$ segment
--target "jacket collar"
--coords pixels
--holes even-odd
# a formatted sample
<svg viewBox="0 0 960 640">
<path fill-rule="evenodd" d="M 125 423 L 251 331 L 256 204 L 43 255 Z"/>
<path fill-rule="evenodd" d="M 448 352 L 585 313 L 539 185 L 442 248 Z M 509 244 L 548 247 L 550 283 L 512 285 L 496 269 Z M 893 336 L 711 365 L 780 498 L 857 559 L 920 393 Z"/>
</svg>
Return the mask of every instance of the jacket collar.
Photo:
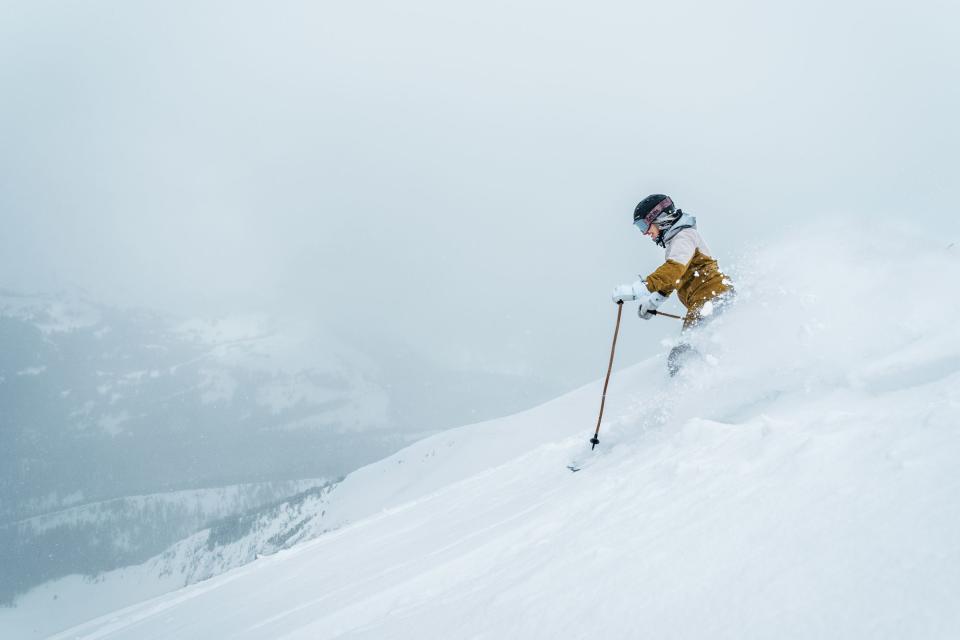
<svg viewBox="0 0 960 640">
<path fill-rule="evenodd" d="M 685 213 L 680 210 L 681 216 L 667 231 L 662 231 L 657 240 L 658 244 L 663 247 L 669 242 L 682 230 L 688 228 L 696 228 L 696 220 L 695 216 Z"/>
</svg>

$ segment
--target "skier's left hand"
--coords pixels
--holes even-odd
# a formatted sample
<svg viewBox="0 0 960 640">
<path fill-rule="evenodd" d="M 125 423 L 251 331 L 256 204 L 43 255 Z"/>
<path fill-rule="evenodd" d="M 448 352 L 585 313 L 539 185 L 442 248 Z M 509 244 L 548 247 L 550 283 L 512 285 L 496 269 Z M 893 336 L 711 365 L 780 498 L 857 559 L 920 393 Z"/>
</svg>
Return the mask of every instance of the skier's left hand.
<svg viewBox="0 0 960 640">
<path fill-rule="evenodd" d="M 648 294 L 645 298 L 640 298 L 640 304 L 638 310 L 639 317 L 645 320 L 649 320 L 654 314 L 650 311 L 655 311 L 666 298 L 667 297 L 657 292 L 653 292 Z"/>
</svg>

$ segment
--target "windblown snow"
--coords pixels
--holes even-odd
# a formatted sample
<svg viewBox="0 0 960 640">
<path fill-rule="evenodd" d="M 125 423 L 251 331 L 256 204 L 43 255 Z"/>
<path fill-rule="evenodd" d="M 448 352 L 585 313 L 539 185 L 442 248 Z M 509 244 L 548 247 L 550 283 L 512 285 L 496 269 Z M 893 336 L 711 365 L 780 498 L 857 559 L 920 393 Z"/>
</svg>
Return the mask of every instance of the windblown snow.
<svg viewBox="0 0 960 640">
<path fill-rule="evenodd" d="M 673 380 L 666 375 L 664 354 L 614 371 L 597 451 L 588 450 L 600 398 L 600 381 L 521 414 L 444 432 L 350 475 L 332 493 L 324 513 L 316 518 L 317 538 L 202 583 L 123 609 L 60 633 L 54 638 L 274 640 L 472 638 L 960 638 L 960 334 L 956 327 L 960 254 L 943 239 L 920 239 L 858 229 L 832 229 L 829 243 L 808 233 L 761 248 L 733 269 L 739 302 L 695 337 L 704 359 Z M 610 336 L 583 336 L 597 343 L 598 376 L 603 371 Z M 624 338 L 641 335 L 646 324 L 625 313 Z M 583 466 L 576 474 L 565 469 L 574 460 Z"/>
</svg>

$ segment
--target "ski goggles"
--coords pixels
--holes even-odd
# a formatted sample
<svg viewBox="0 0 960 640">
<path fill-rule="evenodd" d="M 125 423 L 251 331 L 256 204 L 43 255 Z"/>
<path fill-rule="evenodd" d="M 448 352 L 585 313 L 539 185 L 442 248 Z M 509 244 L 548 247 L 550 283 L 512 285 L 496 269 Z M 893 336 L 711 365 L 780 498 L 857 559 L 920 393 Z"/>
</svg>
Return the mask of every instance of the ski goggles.
<svg viewBox="0 0 960 640">
<path fill-rule="evenodd" d="M 643 217 L 634 221 L 635 226 L 643 233 L 647 232 L 651 224 L 665 211 L 669 210 L 674 204 L 671 198 L 665 197 Z"/>
</svg>

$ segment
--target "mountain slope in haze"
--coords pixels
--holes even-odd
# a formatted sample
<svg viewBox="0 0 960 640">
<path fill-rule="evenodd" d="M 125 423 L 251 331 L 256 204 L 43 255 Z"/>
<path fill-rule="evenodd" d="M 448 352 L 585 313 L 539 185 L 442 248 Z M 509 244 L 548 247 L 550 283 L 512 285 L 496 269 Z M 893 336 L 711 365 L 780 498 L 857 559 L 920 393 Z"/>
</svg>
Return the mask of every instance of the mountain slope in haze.
<svg viewBox="0 0 960 640">
<path fill-rule="evenodd" d="M 0 503 L 0 606 L 8 605 L 29 588 L 74 573 L 91 576 L 143 562 L 219 519 L 294 495 L 305 488 L 295 483 L 324 484 L 319 479 L 340 477 L 450 423 L 452 414 L 467 422 L 477 406 L 488 412 L 517 405 L 523 393 L 504 394 L 503 389 L 538 387 L 487 373 L 453 372 L 397 346 L 373 341 L 358 348 L 314 323 L 253 316 L 189 320 L 154 311 L 110 306 L 76 292 L 34 296 L 0 289 Z M 195 507 L 191 491 L 224 498 L 210 509 Z M 476 403 L 461 402 L 469 389 L 473 389 Z M 390 368 L 404 366 L 402 377 Z"/>
<path fill-rule="evenodd" d="M 136 565 L 164 552 L 172 545 L 208 527 L 221 525 L 270 508 L 275 503 L 328 484 L 324 479 L 265 483 L 127 497 L 88 504 L 0 526 L 0 564 L 4 569 L 0 579 L 0 606 L 14 602 L 17 595 L 27 592 L 30 588 L 56 578 L 75 574 L 93 577 L 115 568 Z M 151 574 L 158 581 L 163 573 L 174 573 L 170 567 L 162 566 Z M 185 579 L 172 588 L 188 585 L 192 580 Z M 203 563 L 196 553 L 195 563 Z M 208 556 L 217 545 L 211 544 Z M 162 589 L 147 595 L 163 593 Z M 239 561 L 227 567 L 239 566 Z"/>
<path fill-rule="evenodd" d="M 144 561 L 216 520 L 285 498 L 399 449 L 412 438 L 390 412 L 388 393 L 378 381 L 376 366 L 344 345 L 319 345 L 302 342 L 295 333 L 264 318 L 183 319 L 156 312 L 103 305 L 78 294 L 27 295 L 0 290 L 0 546 L 0 606 L 9 605 L 19 593 L 52 579 L 76 573 L 91 575 Z"/>
<path fill-rule="evenodd" d="M 0 524 L 120 497 L 257 482 L 336 477 L 400 447 L 405 442 L 388 410 L 389 400 L 373 364 L 345 346 L 309 345 L 265 318 L 225 318 L 215 321 L 182 319 L 151 311 L 111 307 L 77 295 L 37 296 L 0 292 L 0 408 Z"/>
<path fill-rule="evenodd" d="M 667 378 L 662 356 L 614 372 L 600 444 L 592 454 L 587 443 L 601 393 L 599 382 L 520 414 L 435 435 L 351 474 L 331 492 L 329 505 L 313 520 L 319 537 L 200 584 L 132 606 L 65 631 L 55 638 L 286 638 L 672 638 L 954 637 L 960 628 L 960 546 L 960 471 L 960 336 L 955 327 L 960 301 L 946 294 L 960 276 L 960 254 L 925 240 L 839 228 L 829 251 L 813 252 L 803 233 L 760 250 L 738 272 L 739 303 L 694 338 L 705 358 L 675 379 Z M 25 603 L 20 618 L 0 617 L 0 626 L 28 625 L 27 609 L 39 610 L 40 601 Z M 584 465 L 576 474 L 564 468 L 573 459 Z M 623 331 L 643 331 L 636 320 Z"/>
</svg>

